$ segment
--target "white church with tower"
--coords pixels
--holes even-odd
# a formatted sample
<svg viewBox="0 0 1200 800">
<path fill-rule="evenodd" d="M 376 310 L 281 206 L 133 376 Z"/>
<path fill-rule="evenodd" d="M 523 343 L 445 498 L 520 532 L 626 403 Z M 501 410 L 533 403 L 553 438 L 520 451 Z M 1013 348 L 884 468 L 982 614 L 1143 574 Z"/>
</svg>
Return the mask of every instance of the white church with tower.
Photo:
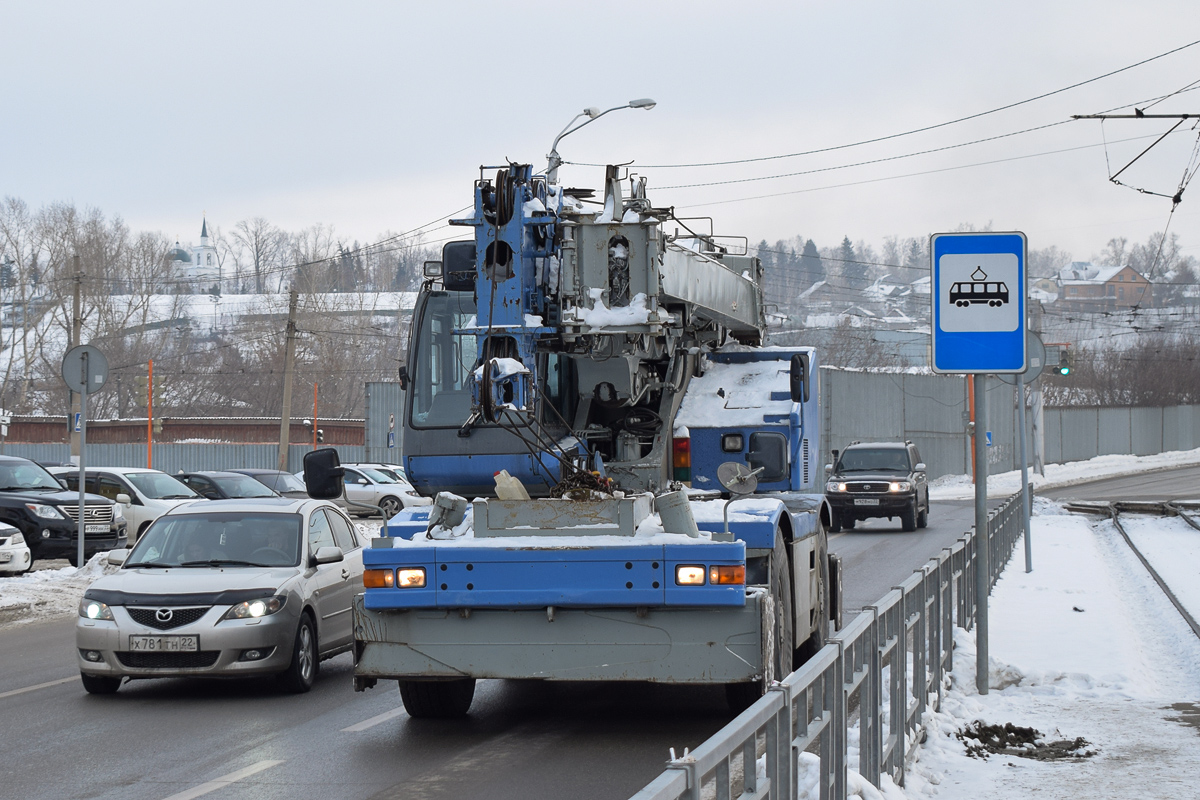
<svg viewBox="0 0 1200 800">
<path fill-rule="evenodd" d="M 184 249 L 177 240 L 170 255 L 174 272 L 177 277 L 192 284 L 192 292 L 210 292 L 220 284 L 221 278 L 216 248 L 211 245 L 207 229 L 206 216 L 203 220 L 199 246 Z"/>
</svg>

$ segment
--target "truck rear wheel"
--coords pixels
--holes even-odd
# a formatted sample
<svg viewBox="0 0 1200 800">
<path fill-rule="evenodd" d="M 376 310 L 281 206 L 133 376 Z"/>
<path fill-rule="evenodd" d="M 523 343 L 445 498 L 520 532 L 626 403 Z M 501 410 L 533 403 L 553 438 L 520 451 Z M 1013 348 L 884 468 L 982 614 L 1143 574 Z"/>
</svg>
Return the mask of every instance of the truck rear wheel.
<svg viewBox="0 0 1200 800">
<path fill-rule="evenodd" d="M 731 683 L 726 685 L 727 701 L 732 711 L 739 713 L 759 699 L 771 682 L 781 680 L 791 673 L 795 652 L 795 638 L 791 580 L 786 548 L 781 531 L 777 531 L 775 546 L 771 558 L 769 577 L 769 595 L 774 598 L 770 657 L 765 660 L 762 680 L 743 683 Z"/>
<path fill-rule="evenodd" d="M 458 718 L 466 715 L 472 703 L 476 682 L 473 678 L 439 681 L 398 681 L 402 701 L 406 711 L 412 718 Z"/>
</svg>

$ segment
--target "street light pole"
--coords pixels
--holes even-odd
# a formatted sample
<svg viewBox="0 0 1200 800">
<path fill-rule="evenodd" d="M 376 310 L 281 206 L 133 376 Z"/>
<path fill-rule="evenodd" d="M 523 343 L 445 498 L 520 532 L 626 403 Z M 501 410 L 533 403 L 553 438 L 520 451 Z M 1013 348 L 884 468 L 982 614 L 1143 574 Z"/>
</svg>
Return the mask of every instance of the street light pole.
<svg viewBox="0 0 1200 800">
<path fill-rule="evenodd" d="M 610 112 L 627 108 L 642 108 L 649 111 L 656 105 L 655 101 L 649 98 L 641 98 L 630 101 L 626 104 L 601 111 L 594 107 L 585 108 L 581 113 L 575 116 L 554 140 L 548 158 L 547 178 L 551 184 L 556 183 L 558 168 L 563 162 L 557 151 L 557 145 L 561 139 Z M 576 126 L 575 123 L 579 118 L 585 116 L 589 118 Z"/>
</svg>

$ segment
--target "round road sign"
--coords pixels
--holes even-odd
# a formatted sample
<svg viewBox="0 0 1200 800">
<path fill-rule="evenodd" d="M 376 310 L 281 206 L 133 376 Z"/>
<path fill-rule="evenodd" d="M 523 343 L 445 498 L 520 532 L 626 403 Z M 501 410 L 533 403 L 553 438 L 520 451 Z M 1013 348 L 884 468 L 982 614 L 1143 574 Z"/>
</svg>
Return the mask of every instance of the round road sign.
<svg viewBox="0 0 1200 800">
<path fill-rule="evenodd" d="M 1044 344 L 1038 334 L 1027 330 L 1026 343 L 1027 370 L 1019 375 L 1023 375 L 1023 382 L 1028 385 L 1039 377 L 1045 365 L 1046 355 Z M 1016 385 L 1017 379 L 1017 374 L 1006 374 L 1002 373 L 995 376 L 1008 385 Z"/>
<path fill-rule="evenodd" d="M 68 351 L 62 359 L 61 374 L 68 387 L 73 391 L 90 394 L 97 392 L 105 385 L 108 375 L 108 365 L 106 357 L 98 348 L 90 345 L 79 345 Z"/>
</svg>

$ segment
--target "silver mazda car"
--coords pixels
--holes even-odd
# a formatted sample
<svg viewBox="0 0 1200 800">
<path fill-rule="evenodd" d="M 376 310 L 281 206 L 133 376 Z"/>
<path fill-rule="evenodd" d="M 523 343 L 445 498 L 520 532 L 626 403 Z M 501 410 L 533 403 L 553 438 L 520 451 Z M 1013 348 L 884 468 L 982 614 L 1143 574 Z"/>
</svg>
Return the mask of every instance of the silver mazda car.
<svg viewBox="0 0 1200 800">
<path fill-rule="evenodd" d="M 286 691 L 305 692 L 312 686 L 320 661 L 352 648 L 351 602 L 362 585 L 362 540 L 347 516 L 331 502 L 311 499 L 255 498 L 197 503 L 172 509 L 157 519 L 132 550 L 113 550 L 107 559 L 122 569 L 91 584 L 80 602 L 76 631 L 77 659 L 84 687 L 91 694 L 115 693 L 124 679 L 167 677 L 233 677 L 272 674 Z"/>
</svg>

